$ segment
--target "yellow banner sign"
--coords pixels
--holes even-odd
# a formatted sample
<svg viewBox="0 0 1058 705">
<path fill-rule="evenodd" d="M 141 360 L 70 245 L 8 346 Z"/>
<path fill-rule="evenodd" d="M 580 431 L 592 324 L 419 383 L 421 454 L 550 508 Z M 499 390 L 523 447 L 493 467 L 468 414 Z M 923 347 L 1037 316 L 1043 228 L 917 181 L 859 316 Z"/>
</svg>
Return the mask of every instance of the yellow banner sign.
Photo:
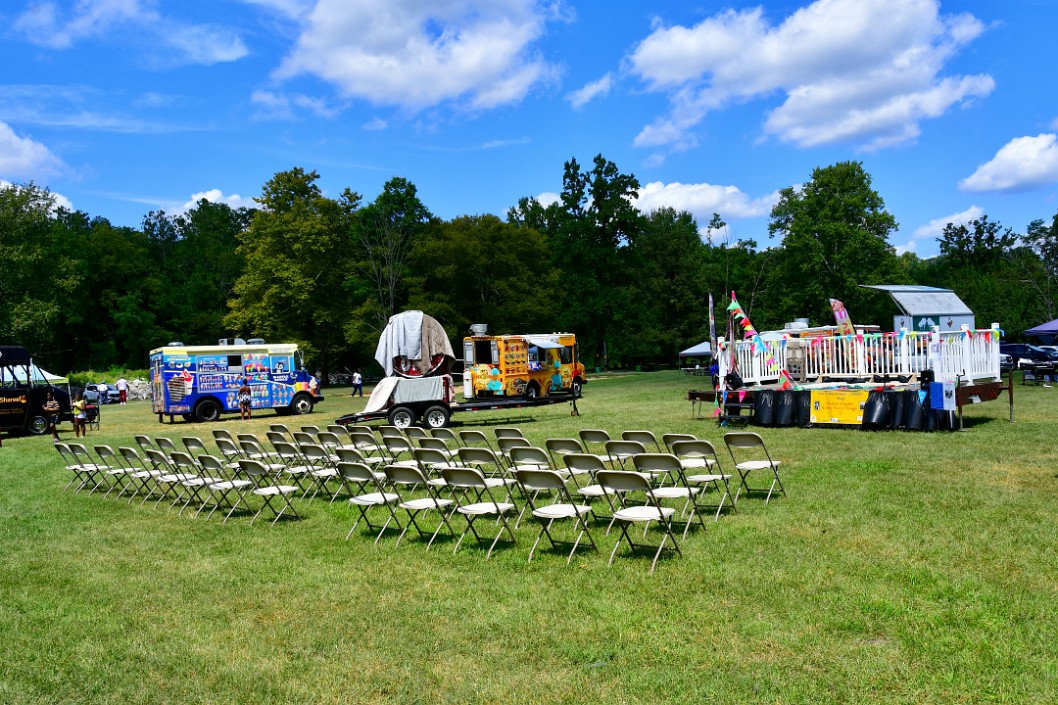
<svg viewBox="0 0 1058 705">
<path fill-rule="evenodd" d="M 836 424 L 861 425 L 863 418 L 863 408 L 868 396 L 868 390 L 813 390 L 810 395 L 811 405 L 810 421 L 814 424 Z"/>
</svg>

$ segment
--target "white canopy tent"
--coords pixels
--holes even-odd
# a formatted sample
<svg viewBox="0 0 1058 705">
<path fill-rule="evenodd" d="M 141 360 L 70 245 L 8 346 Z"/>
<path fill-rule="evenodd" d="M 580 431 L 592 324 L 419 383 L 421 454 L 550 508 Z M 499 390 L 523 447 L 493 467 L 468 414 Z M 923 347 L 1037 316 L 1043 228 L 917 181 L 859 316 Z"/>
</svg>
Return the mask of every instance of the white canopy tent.
<svg viewBox="0 0 1058 705">
<path fill-rule="evenodd" d="M 33 364 L 31 368 L 32 379 L 35 384 L 41 384 L 64 385 L 69 383 L 68 378 L 53 374 Z M 25 367 L 0 367 L 0 382 L 7 383 L 16 382 L 24 384 L 26 381 Z"/>
<path fill-rule="evenodd" d="M 711 346 L 709 341 L 704 341 L 684 350 L 679 353 L 679 357 L 683 358 L 690 357 L 707 357 L 711 355 Z"/>
</svg>

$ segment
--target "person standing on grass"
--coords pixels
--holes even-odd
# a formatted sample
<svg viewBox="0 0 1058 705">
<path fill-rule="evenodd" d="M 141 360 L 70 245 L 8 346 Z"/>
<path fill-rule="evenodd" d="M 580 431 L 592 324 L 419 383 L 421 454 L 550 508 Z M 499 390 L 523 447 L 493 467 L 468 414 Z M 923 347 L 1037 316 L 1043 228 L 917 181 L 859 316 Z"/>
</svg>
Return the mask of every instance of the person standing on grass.
<svg viewBox="0 0 1058 705">
<path fill-rule="evenodd" d="M 243 382 L 237 393 L 237 399 L 241 415 L 241 419 L 245 420 L 251 418 L 252 397 L 252 390 L 249 385 L 248 378 L 244 378 Z"/>
<path fill-rule="evenodd" d="M 48 421 L 48 427 L 53 436 L 53 443 L 59 443 L 60 439 L 58 435 L 56 426 L 59 419 L 60 407 L 58 401 L 54 398 L 53 393 L 49 390 L 44 404 L 42 409 Z"/>
<path fill-rule="evenodd" d="M 87 425 L 87 404 L 82 393 L 78 391 L 75 401 L 72 406 L 73 416 L 73 424 L 75 433 L 75 437 L 86 437 Z"/>
<path fill-rule="evenodd" d="M 353 374 L 352 378 L 353 390 L 352 396 L 363 396 L 363 378 L 358 367 Z"/>
<path fill-rule="evenodd" d="M 115 386 L 119 393 L 119 404 L 126 404 L 127 400 L 128 381 L 123 377 L 119 377 L 115 384 Z"/>
</svg>

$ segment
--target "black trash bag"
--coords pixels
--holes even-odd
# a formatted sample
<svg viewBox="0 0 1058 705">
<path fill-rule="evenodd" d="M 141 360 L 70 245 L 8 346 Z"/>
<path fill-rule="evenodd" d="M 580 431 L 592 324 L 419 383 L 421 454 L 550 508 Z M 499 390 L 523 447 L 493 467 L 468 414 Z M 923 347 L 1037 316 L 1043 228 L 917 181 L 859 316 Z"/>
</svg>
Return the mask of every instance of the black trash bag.
<svg viewBox="0 0 1058 705">
<path fill-rule="evenodd" d="M 889 424 L 890 414 L 889 394 L 884 392 L 874 391 L 870 391 L 864 405 L 862 425 L 869 428 L 878 428 L 883 427 Z"/>
<path fill-rule="evenodd" d="M 781 427 L 790 426 L 794 424 L 796 406 L 795 401 L 794 392 L 790 390 L 776 392 L 776 398 L 774 420 L 774 424 Z"/>
<path fill-rule="evenodd" d="M 810 426 L 811 422 L 811 392 L 802 390 L 795 392 L 797 401 L 797 425 L 803 428 Z"/>
<path fill-rule="evenodd" d="M 890 429 L 895 430 L 902 427 L 905 422 L 905 416 L 907 395 L 903 392 L 896 392 L 888 394 L 891 398 L 890 403 Z"/>
<path fill-rule="evenodd" d="M 754 415 L 755 421 L 757 425 L 766 426 L 773 426 L 775 401 L 775 394 L 774 390 L 763 390 L 754 395 L 755 402 Z"/>
<path fill-rule="evenodd" d="M 911 390 L 903 393 L 905 396 L 905 404 L 904 427 L 908 430 L 921 430 L 923 427 L 923 407 L 919 400 L 918 392 Z"/>
</svg>

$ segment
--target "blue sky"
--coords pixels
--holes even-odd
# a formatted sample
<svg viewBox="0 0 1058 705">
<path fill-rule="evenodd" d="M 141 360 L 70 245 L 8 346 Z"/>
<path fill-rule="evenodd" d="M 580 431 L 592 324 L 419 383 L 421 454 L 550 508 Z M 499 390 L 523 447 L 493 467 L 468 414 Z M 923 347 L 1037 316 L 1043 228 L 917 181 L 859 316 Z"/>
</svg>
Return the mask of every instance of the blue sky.
<svg viewBox="0 0 1058 705">
<path fill-rule="evenodd" d="M 1058 210 L 1058 77 L 1050 57 L 1058 11 L 1056 0 L 841 0 L 748 2 L 517 0 L 180 0 L 6 0 L 0 7 L 0 181 L 46 185 L 67 206 L 135 228 L 152 209 L 177 214 L 201 198 L 248 206 L 272 174 L 295 167 L 318 171 L 323 191 L 335 197 L 347 186 L 371 201 L 393 175 L 410 179 L 429 210 L 441 217 L 486 213 L 502 215 L 523 196 L 551 199 L 560 189 L 564 161 L 574 157 L 587 167 L 598 153 L 640 178 L 642 209 L 670 206 L 691 211 L 703 228 L 715 211 L 729 223 L 724 237 L 769 245 L 767 217 L 779 189 L 809 180 L 812 169 L 848 159 L 861 161 L 901 228 L 890 239 L 896 249 L 933 257 L 942 225 L 986 215 L 1021 233 L 1032 219 L 1050 220 Z"/>
</svg>

